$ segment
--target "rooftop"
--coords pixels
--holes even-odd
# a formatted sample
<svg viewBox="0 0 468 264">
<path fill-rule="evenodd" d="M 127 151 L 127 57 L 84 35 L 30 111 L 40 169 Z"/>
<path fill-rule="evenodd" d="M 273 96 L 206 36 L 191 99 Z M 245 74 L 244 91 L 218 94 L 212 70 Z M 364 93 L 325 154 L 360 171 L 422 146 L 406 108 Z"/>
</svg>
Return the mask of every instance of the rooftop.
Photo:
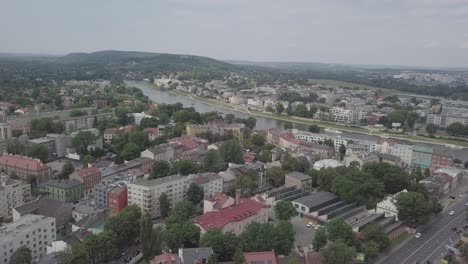
<svg viewBox="0 0 468 264">
<path fill-rule="evenodd" d="M 310 208 L 315 207 L 333 200 L 338 199 L 338 196 L 330 192 L 317 192 L 311 194 L 307 196 L 302 197 L 295 200 L 294 201 L 294 202 L 302 204 Z"/>
<path fill-rule="evenodd" d="M 413 146 L 413 151 L 418 152 L 426 153 L 431 154 L 433 153 L 433 149 L 432 147 L 420 146 L 415 146 L 417 145 Z"/>
<path fill-rule="evenodd" d="M 18 220 L 17 221 L 0 226 L 0 237 L 6 241 L 7 241 L 13 238 L 12 237 L 16 236 L 17 232 L 25 231 L 32 227 L 36 228 L 40 227 L 38 225 L 39 222 L 49 221 L 53 221 L 55 224 L 55 220 L 54 218 L 38 215 L 28 214 L 23 216 Z"/>
<path fill-rule="evenodd" d="M 69 180 L 50 180 L 44 183 L 44 186 L 46 186 L 63 189 L 68 189 L 73 188 L 79 186 L 83 185 L 82 184 L 80 181 L 73 179 Z"/>
<path fill-rule="evenodd" d="M 277 260 L 274 251 L 266 251 L 262 252 L 252 252 L 244 253 L 244 256 L 247 264 L 277 264 Z"/>
<path fill-rule="evenodd" d="M 165 177 L 151 180 L 141 179 L 137 180 L 133 182 L 129 183 L 129 185 L 137 185 L 149 187 L 150 186 L 155 186 L 157 185 L 175 181 L 186 179 L 186 176 L 178 175 L 173 175 Z"/>
<path fill-rule="evenodd" d="M 89 166 L 91 167 L 88 167 L 76 170 L 75 172 L 79 174 L 81 176 L 86 176 L 92 174 L 99 173 L 100 175 L 100 171 L 97 167 L 93 166 Z"/>
<path fill-rule="evenodd" d="M 213 251 L 211 247 L 207 247 L 203 248 L 183 248 L 179 249 L 179 255 L 182 259 L 182 263 L 197 264 L 206 263 L 207 259 L 213 254 Z"/>
<path fill-rule="evenodd" d="M 235 222 L 239 221 L 256 214 L 265 206 L 250 199 L 244 198 L 240 198 L 239 204 L 235 204 L 231 206 L 224 208 L 218 211 L 208 212 L 200 216 L 193 221 L 200 226 L 205 230 L 216 229 L 221 229 L 230 222 Z"/>
<path fill-rule="evenodd" d="M 4 155 L 0 157 L 0 164 L 3 166 L 8 166 L 20 168 L 26 170 L 33 170 L 37 171 L 50 168 L 48 166 L 48 165 L 41 162 L 37 159 L 33 159 L 28 157 L 16 155 L 6 154 L 4 154 Z"/>
</svg>

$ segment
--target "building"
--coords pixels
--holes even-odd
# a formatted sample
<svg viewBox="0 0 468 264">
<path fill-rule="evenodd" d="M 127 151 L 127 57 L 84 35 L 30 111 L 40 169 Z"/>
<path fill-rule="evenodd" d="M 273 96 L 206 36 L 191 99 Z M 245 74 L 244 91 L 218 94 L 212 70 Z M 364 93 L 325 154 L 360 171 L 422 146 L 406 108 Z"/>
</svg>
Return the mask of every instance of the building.
<svg viewBox="0 0 468 264">
<path fill-rule="evenodd" d="M 95 205 L 87 201 L 83 201 L 75 205 L 75 206 L 72 212 L 73 219 L 75 223 L 77 223 L 84 219 L 88 219 L 104 212 L 105 209 L 99 208 Z"/>
<path fill-rule="evenodd" d="M 312 190 L 312 177 L 309 176 L 299 172 L 290 172 L 285 175 L 285 186 L 288 187 L 294 186 L 298 189 L 305 190 L 303 191 Z"/>
<path fill-rule="evenodd" d="M 182 248 L 178 249 L 178 256 L 181 261 L 182 264 L 206 264 L 210 256 L 213 255 L 213 251 L 211 247 L 207 247 L 205 248 Z"/>
<path fill-rule="evenodd" d="M 62 134 L 47 134 L 46 137 L 54 140 L 55 142 L 55 149 L 54 153 L 55 153 L 57 157 L 65 157 L 67 154 L 67 149 L 71 147 L 72 145 L 72 140 L 71 136 Z"/>
<path fill-rule="evenodd" d="M 306 216 L 324 206 L 330 205 L 339 201 L 339 197 L 334 194 L 329 192 L 316 192 L 318 193 L 313 193 L 307 196 L 304 196 L 292 201 L 296 209 L 296 211 L 302 215 Z"/>
<path fill-rule="evenodd" d="M 204 204 L 203 202 L 204 208 L 204 213 L 208 212 L 217 211 L 230 206 L 234 204 L 235 202 L 234 198 L 231 197 L 227 195 L 222 192 L 217 192 L 219 193 L 215 193 L 212 197 L 206 198 L 204 200 Z"/>
<path fill-rule="evenodd" d="M 440 149 L 434 149 L 432 156 L 431 165 L 432 168 L 446 167 L 450 167 L 453 166 L 453 157 L 450 153 L 450 151 L 444 151 Z"/>
<path fill-rule="evenodd" d="M 129 112 L 128 117 L 133 117 L 134 119 L 134 123 L 139 126 L 140 126 L 141 122 L 144 118 L 152 118 L 152 116 L 150 115 L 148 115 L 143 112 L 141 113 L 130 113 Z"/>
<path fill-rule="evenodd" d="M 111 208 L 111 213 L 112 215 L 116 215 L 126 207 L 128 202 L 128 196 L 127 187 L 125 186 L 117 186 L 113 188 L 108 192 L 107 193 L 107 206 L 110 210 Z"/>
<path fill-rule="evenodd" d="M 432 147 L 418 146 L 413 146 L 411 167 L 414 169 L 418 167 L 422 169 L 430 168 L 432 164 L 432 157 L 433 151 Z"/>
<path fill-rule="evenodd" d="M 151 180 L 140 179 L 130 183 L 127 185 L 128 191 L 128 205 L 137 204 L 142 210 L 142 211 L 150 214 L 152 218 L 160 217 L 159 198 L 163 192 L 167 195 L 172 208 L 178 203 L 184 200 L 189 185 L 189 181 L 186 176 L 173 175 L 157 179 Z"/>
<path fill-rule="evenodd" d="M 273 251 L 255 252 L 248 252 L 244 253 L 245 263 L 248 264 L 277 264 L 277 261 L 276 256 L 274 251 L 272 250 Z"/>
<path fill-rule="evenodd" d="M 204 193 L 204 199 L 206 199 L 214 196 L 215 194 L 223 191 L 223 178 L 218 175 L 217 173 L 207 172 L 205 173 L 201 173 L 194 175 L 189 175 L 188 178 L 194 183 L 203 189 Z"/>
<path fill-rule="evenodd" d="M 22 205 L 31 194 L 31 188 L 30 184 L 26 184 L 18 180 L 9 179 L 5 173 L 0 176 L 0 219 L 11 219 L 13 216 L 13 209 Z"/>
<path fill-rule="evenodd" d="M 28 140 L 28 142 L 27 146 L 30 148 L 34 145 L 40 145 L 46 147 L 48 151 L 49 159 L 56 155 L 56 148 L 55 139 L 47 137 L 42 137 L 40 138 L 32 139 Z"/>
<path fill-rule="evenodd" d="M 182 263 L 178 255 L 174 253 L 170 253 L 164 252 L 160 255 L 155 256 L 151 261 L 150 259 L 150 264 L 182 264 Z"/>
<path fill-rule="evenodd" d="M 51 171 L 48 165 L 43 163 L 37 159 L 33 159 L 28 157 L 8 154 L 4 154 L 4 155 L 0 157 L 0 168 L 10 175 L 14 174 L 21 179 L 25 181 L 32 181 L 36 180 L 38 183 L 42 183 L 48 180 L 51 174 Z"/>
<path fill-rule="evenodd" d="M 197 125 L 191 124 L 186 126 L 187 136 L 190 137 L 196 137 L 201 134 L 211 133 L 213 135 L 223 136 L 229 133 L 240 140 L 244 139 L 243 138 L 243 132 L 245 128 L 245 124 L 239 123 L 233 123 L 229 124 L 221 120 L 215 120 L 203 125 Z"/>
<path fill-rule="evenodd" d="M 140 156 L 142 157 L 151 159 L 156 161 L 163 160 L 167 161 L 171 161 L 174 159 L 175 155 L 175 149 L 177 145 L 177 143 L 168 143 L 166 144 L 162 144 L 157 146 L 153 148 L 142 151 Z"/>
<path fill-rule="evenodd" d="M 377 203 L 375 211 L 377 213 L 384 213 L 386 218 L 387 217 L 395 217 L 395 220 L 398 221 L 398 211 L 396 205 L 396 201 L 399 194 L 407 192 L 408 191 L 404 190 L 394 195 L 387 195 L 384 199 L 384 200 L 378 203 Z"/>
<path fill-rule="evenodd" d="M 94 192 L 93 191 L 95 185 L 101 182 L 101 171 L 96 167 L 92 166 L 84 168 L 80 169 L 79 169 L 70 174 L 70 179 L 74 179 L 82 183 L 83 185 L 84 191 L 84 195 L 90 195 Z"/>
<path fill-rule="evenodd" d="M 80 200 L 83 195 L 83 184 L 77 180 L 72 179 L 70 180 L 50 180 L 42 185 L 44 186 L 43 190 L 47 193 L 48 198 L 54 199 L 65 202 L 74 202 Z"/>
<path fill-rule="evenodd" d="M 60 228 L 71 221 L 73 219 L 72 212 L 75 205 L 72 203 L 67 203 L 41 196 L 33 201 L 22 205 L 13 209 L 13 221 L 15 222 L 19 220 L 22 216 L 29 214 L 40 215 L 54 218 L 56 223 L 57 228 Z"/>
<path fill-rule="evenodd" d="M 2 111 L 0 111 L 0 141 L 6 140 L 12 137 L 12 132 L 11 125 L 7 123 L 6 116 L 4 112 Z"/>
<path fill-rule="evenodd" d="M 29 214 L 22 217 L 17 221 L 3 225 L 0 229 L 0 264 L 8 264 L 14 252 L 22 246 L 26 246 L 31 250 L 32 258 L 35 259 L 40 259 L 47 254 L 46 247 L 51 245 L 55 238 L 56 231 L 55 222 L 55 218 Z"/>
<path fill-rule="evenodd" d="M 337 107 L 333 107 L 330 111 L 333 117 L 333 121 L 337 123 L 351 123 L 353 120 L 353 112 L 350 110 L 345 109 Z"/>
<path fill-rule="evenodd" d="M 323 159 L 325 160 L 320 160 L 315 162 L 312 169 L 319 170 L 323 168 L 335 168 L 340 166 L 344 166 L 345 165 L 336 160 L 332 159 Z"/>
<path fill-rule="evenodd" d="M 236 190 L 236 194 L 235 203 L 228 207 L 223 208 L 217 211 L 208 212 L 194 219 L 194 223 L 201 228 L 201 234 L 205 234 L 208 230 L 215 229 L 221 229 L 225 234 L 230 232 L 236 235 L 240 235 L 248 225 L 255 222 L 258 223 L 268 223 L 268 207 L 251 199 L 245 198 L 240 198 L 240 190 Z"/>
<path fill-rule="evenodd" d="M 156 139 L 160 135 L 159 130 L 158 128 L 144 128 L 143 131 L 147 134 L 150 141 L 152 141 Z"/>
</svg>

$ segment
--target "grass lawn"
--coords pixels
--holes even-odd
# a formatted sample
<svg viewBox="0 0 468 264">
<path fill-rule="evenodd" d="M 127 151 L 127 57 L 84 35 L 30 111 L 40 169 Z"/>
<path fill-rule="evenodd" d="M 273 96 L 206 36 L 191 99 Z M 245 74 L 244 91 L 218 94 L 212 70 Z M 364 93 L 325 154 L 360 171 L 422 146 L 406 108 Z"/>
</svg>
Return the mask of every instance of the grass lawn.
<svg viewBox="0 0 468 264">
<path fill-rule="evenodd" d="M 400 244 L 411 236 L 411 235 L 407 233 L 403 233 L 397 237 L 390 242 L 390 246 L 389 249 L 391 250 L 398 246 Z"/>
</svg>

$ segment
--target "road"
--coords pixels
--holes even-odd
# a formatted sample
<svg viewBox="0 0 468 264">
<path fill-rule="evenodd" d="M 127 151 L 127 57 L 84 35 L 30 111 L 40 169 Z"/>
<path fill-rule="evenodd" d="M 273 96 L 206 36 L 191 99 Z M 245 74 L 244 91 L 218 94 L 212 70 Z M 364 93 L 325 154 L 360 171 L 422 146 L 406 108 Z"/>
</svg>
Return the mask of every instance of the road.
<svg viewBox="0 0 468 264">
<path fill-rule="evenodd" d="M 384 260 L 379 262 L 382 264 L 413 264 L 417 262 L 422 264 L 429 260 L 433 263 L 438 263 L 434 260 L 440 259 L 440 255 L 445 252 L 447 252 L 444 245 L 449 244 L 449 240 L 455 241 L 460 237 L 452 229 L 453 227 L 462 228 L 465 223 L 465 203 L 468 202 L 468 198 L 463 197 L 452 206 L 440 214 L 435 221 L 430 224 L 419 231 L 422 235 L 420 239 L 413 238 L 404 245 L 391 254 Z M 447 213 L 452 210 L 455 211 L 455 215 L 451 216 Z"/>
<path fill-rule="evenodd" d="M 124 261 L 128 256 L 132 256 L 136 250 L 140 250 L 140 246 L 134 245 L 130 246 L 124 251 L 128 253 L 123 256 L 120 256 L 118 259 L 111 261 L 108 262 L 108 264 L 125 264 L 125 261 Z M 133 260 L 133 257 L 132 258 Z"/>
</svg>

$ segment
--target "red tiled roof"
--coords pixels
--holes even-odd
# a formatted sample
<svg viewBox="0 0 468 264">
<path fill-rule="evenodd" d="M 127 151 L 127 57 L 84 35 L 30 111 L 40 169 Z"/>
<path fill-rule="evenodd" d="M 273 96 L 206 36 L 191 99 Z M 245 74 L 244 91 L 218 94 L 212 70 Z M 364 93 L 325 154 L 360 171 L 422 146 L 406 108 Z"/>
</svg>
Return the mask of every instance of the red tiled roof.
<svg viewBox="0 0 468 264">
<path fill-rule="evenodd" d="M 298 144 L 302 143 L 297 139 L 296 139 L 292 133 L 284 133 L 286 134 L 281 134 L 280 137 L 294 144 L 300 145 Z"/>
<path fill-rule="evenodd" d="M 163 254 L 155 256 L 150 262 L 150 264 L 161 264 L 159 263 L 166 264 L 176 264 L 181 263 L 181 262 L 178 255 L 177 254 L 169 253 L 163 253 Z"/>
<path fill-rule="evenodd" d="M 227 224 L 231 222 L 237 222 L 256 214 L 265 206 L 255 201 L 245 198 L 241 198 L 238 205 L 235 204 L 231 206 L 212 212 L 208 212 L 200 216 L 194 220 L 194 224 L 195 223 L 201 226 L 204 230 L 217 229 L 221 229 Z"/>
<path fill-rule="evenodd" d="M 199 143 L 194 139 L 196 138 L 179 137 L 175 137 L 177 138 L 172 138 L 168 141 L 171 142 L 175 142 L 180 144 L 189 149 L 193 149 L 199 146 Z"/>
<path fill-rule="evenodd" d="M 382 143 L 386 142 L 390 145 L 392 146 L 397 142 L 393 139 L 389 139 L 381 138 L 377 141 L 377 144 L 384 144 Z"/>
<path fill-rule="evenodd" d="M 78 169 L 76 172 L 81 176 L 85 176 L 93 174 L 98 173 L 100 174 L 100 170 L 96 167 L 95 166 L 91 166 L 86 168 Z"/>
<path fill-rule="evenodd" d="M 120 196 L 121 193 L 126 191 L 127 189 L 126 187 L 122 186 L 117 186 L 113 188 L 108 192 L 109 197 L 110 196 Z"/>
<path fill-rule="evenodd" d="M 266 251 L 262 252 L 252 252 L 244 253 L 244 256 L 247 264 L 256 263 L 265 263 L 265 264 L 269 263 L 273 264 L 277 264 L 276 256 L 275 255 L 274 251 Z"/>
<path fill-rule="evenodd" d="M 159 134 L 159 132 L 158 128 L 155 128 L 151 127 L 149 128 L 145 128 L 143 129 L 145 133 L 146 132 L 148 134 L 157 134 L 155 135 Z"/>
<path fill-rule="evenodd" d="M 212 202 L 216 202 L 216 204 L 212 207 L 218 208 L 222 208 L 225 203 L 229 200 L 230 196 L 227 195 L 221 192 L 217 192 L 210 200 Z"/>
<path fill-rule="evenodd" d="M 5 154 L 4 155 L 0 157 L 0 165 L 4 166 L 21 168 L 22 169 L 29 170 L 38 171 L 49 168 L 48 165 L 41 162 L 39 160 L 17 155 Z"/>
<path fill-rule="evenodd" d="M 256 157 L 251 153 L 245 153 L 243 157 L 245 163 L 250 163 L 254 161 Z"/>
</svg>

